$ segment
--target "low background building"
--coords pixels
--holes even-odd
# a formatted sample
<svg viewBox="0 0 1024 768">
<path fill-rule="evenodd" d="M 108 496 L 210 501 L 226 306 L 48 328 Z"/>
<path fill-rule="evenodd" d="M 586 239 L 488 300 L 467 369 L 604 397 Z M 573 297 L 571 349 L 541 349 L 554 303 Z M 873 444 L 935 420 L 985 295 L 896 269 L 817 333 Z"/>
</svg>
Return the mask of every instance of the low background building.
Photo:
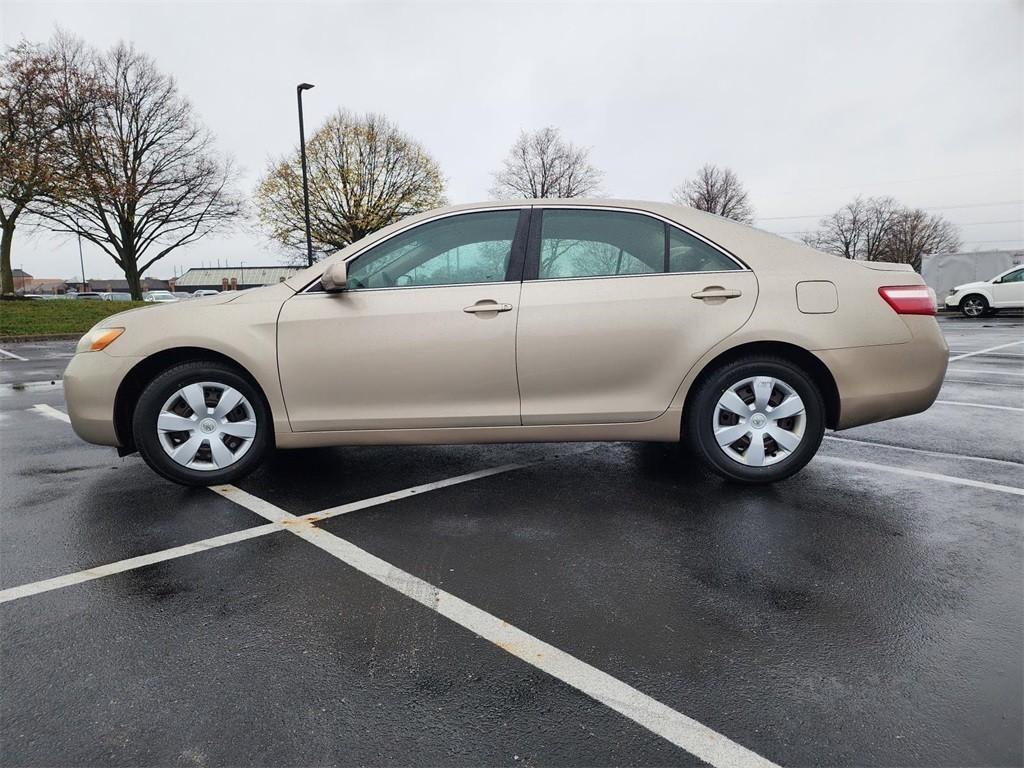
<svg viewBox="0 0 1024 768">
<path fill-rule="evenodd" d="M 192 292 L 202 289 L 224 291 L 250 288 L 276 284 L 283 281 L 304 267 L 272 266 L 246 266 L 244 267 L 192 268 L 174 280 L 174 290 Z"/>
<path fill-rule="evenodd" d="M 17 293 L 24 293 L 26 284 L 31 283 L 34 277 L 23 270 L 18 268 L 12 269 L 13 285 L 14 291 Z"/>
</svg>

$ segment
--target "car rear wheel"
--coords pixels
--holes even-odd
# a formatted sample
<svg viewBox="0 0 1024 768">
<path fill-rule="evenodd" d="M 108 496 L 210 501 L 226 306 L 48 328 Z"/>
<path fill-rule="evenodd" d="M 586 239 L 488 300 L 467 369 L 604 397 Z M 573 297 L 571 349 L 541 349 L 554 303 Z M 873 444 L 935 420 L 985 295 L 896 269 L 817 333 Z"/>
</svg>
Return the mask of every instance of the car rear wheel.
<svg viewBox="0 0 1024 768">
<path fill-rule="evenodd" d="M 824 433 L 825 411 L 823 398 L 813 381 L 798 367 L 783 358 L 751 357 L 732 362 L 712 372 L 701 381 L 685 415 L 685 436 L 696 455 L 713 471 L 729 480 L 745 483 L 770 483 L 787 478 L 803 468 L 816 453 Z"/>
<path fill-rule="evenodd" d="M 989 305 L 987 300 L 984 296 L 977 294 L 972 294 L 963 298 L 960 303 L 959 307 L 962 314 L 968 317 L 974 318 L 984 316 L 989 310 Z"/>
<path fill-rule="evenodd" d="M 268 410 L 255 386 L 231 367 L 217 362 L 190 362 L 174 366 L 155 378 L 142 392 L 133 415 L 133 436 L 141 456 L 152 469 L 164 477 L 180 484 L 194 486 L 207 486 L 234 482 L 249 473 L 260 463 L 268 450 L 271 421 Z"/>
</svg>

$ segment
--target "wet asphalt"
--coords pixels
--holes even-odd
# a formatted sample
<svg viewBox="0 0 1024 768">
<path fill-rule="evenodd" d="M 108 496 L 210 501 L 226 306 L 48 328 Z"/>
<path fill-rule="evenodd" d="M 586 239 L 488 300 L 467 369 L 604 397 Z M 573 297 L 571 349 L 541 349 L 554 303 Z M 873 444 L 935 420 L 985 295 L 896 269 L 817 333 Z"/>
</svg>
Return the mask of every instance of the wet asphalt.
<svg viewBox="0 0 1024 768">
<path fill-rule="evenodd" d="M 924 414 L 826 436 L 818 459 L 789 481 L 766 488 L 733 487 L 701 471 L 677 446 L 633 444 L 341 448 L 281 453 L 238 486 L 291 513 L 302 514 L 512 462 L 527 464 L 520 469 L 400 499 L 323 521 L 320 527 L 598 668 L 780 765 L 1021 765 L 1024 761 L 1024 503 L 1012 490 L 1024 488 L 1024 343 L 1021 317 L 940 320 L 953 356 L 1013 344 L 952 362 L 939 402 Z M 20 765 L 691 765 L 700 761 L 625 717 L 288 533 L 280 532 L 0 604 L 0 764 Z M 0 360 L 0 590 L 263 525 L 264 518 L 207 490 L 181 488 L 158 478 L 138 459 L 86 444 L 38 404 L 65 411 L 59 380 L 74 343 L 0 345 L 28 361 Z"/>
</svg>

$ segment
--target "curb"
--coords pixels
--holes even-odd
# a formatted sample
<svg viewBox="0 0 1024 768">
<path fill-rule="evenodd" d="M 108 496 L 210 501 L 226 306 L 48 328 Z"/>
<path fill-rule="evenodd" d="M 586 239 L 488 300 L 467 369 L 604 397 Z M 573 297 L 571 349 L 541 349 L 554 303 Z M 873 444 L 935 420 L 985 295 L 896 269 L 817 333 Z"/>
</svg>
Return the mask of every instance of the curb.
<svg viewBox="0 0 1024 768">
<path fill-rule="evenodd" d="M 20 343 L 40 341 L 78 340 L 85 332 L 80 333 L 60 334 L 40 334 L 0 336 L 0 344 Z"/>
</svg>

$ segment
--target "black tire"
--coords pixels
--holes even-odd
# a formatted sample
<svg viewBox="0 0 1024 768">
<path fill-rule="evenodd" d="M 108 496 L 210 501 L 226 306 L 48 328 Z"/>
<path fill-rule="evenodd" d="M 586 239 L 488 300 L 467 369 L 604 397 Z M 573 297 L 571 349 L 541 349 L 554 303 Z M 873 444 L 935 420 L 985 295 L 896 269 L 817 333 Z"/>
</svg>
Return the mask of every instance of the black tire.
<svg viewBox="0 0 1024 768">
<path fill-rule="evenodd" d="M 978 318 L 987 315 L 990 311 L 988 300 L 982 294 L 969 294 L 961 299 L 959 306 L 961 313 L 965 316 L 971 318 Z"/>
<path fill-rule="evenodd" d="M 811 460 L 819 448 L 825 429 L 825 407 L 823 397 L 812 379 L 797 366 L 785 359 L 767 356 L 753 356 L 736 360 L 703 375 L 696 384 L 696 389 L 684 415 L 684 438 L 693 452 L 711 470 L 725 479 L 740 483 L 755 484 L 776 482 L 792 476 Z M 803 428 L 799 444 L 790 454 L 773 463 L 762 466 L 748 466 L 732 458 L 718 443 L 715 437 L 715 414 L 719 400 L 728 388 L 746 379 L 760 376 L 770 376 L 784 383 L 798 394 L 804 405 Z M 760 438 L 767 444 L 772 444 L 771 440 Z"/>
<path fill-rule="evenodd" d="M 135 444 L 140 454 L 150 468 L 165 478 L 185 486 L 208 486 L 235 482 L 255 469 L 265 457 L 271 445 L 272 423 L 270 411 L 257 387 L 235 369 L 222 363 L 211 361 L 196 361 L 178 364 L 168 369 L 155 378 L 145 387 L 136 404 L 132 419 L 132 427 Z M 222 469 L 196 470 L 175 462 L 162 447 L 156 426 L 157 418 L 165 402 L 183 387 L 198 382 L 212 382 L 232 387 L 243 395 L 251 407 L 256 423 L 256 432 L 249 447 L 236 462 Z"/>
</svg>

